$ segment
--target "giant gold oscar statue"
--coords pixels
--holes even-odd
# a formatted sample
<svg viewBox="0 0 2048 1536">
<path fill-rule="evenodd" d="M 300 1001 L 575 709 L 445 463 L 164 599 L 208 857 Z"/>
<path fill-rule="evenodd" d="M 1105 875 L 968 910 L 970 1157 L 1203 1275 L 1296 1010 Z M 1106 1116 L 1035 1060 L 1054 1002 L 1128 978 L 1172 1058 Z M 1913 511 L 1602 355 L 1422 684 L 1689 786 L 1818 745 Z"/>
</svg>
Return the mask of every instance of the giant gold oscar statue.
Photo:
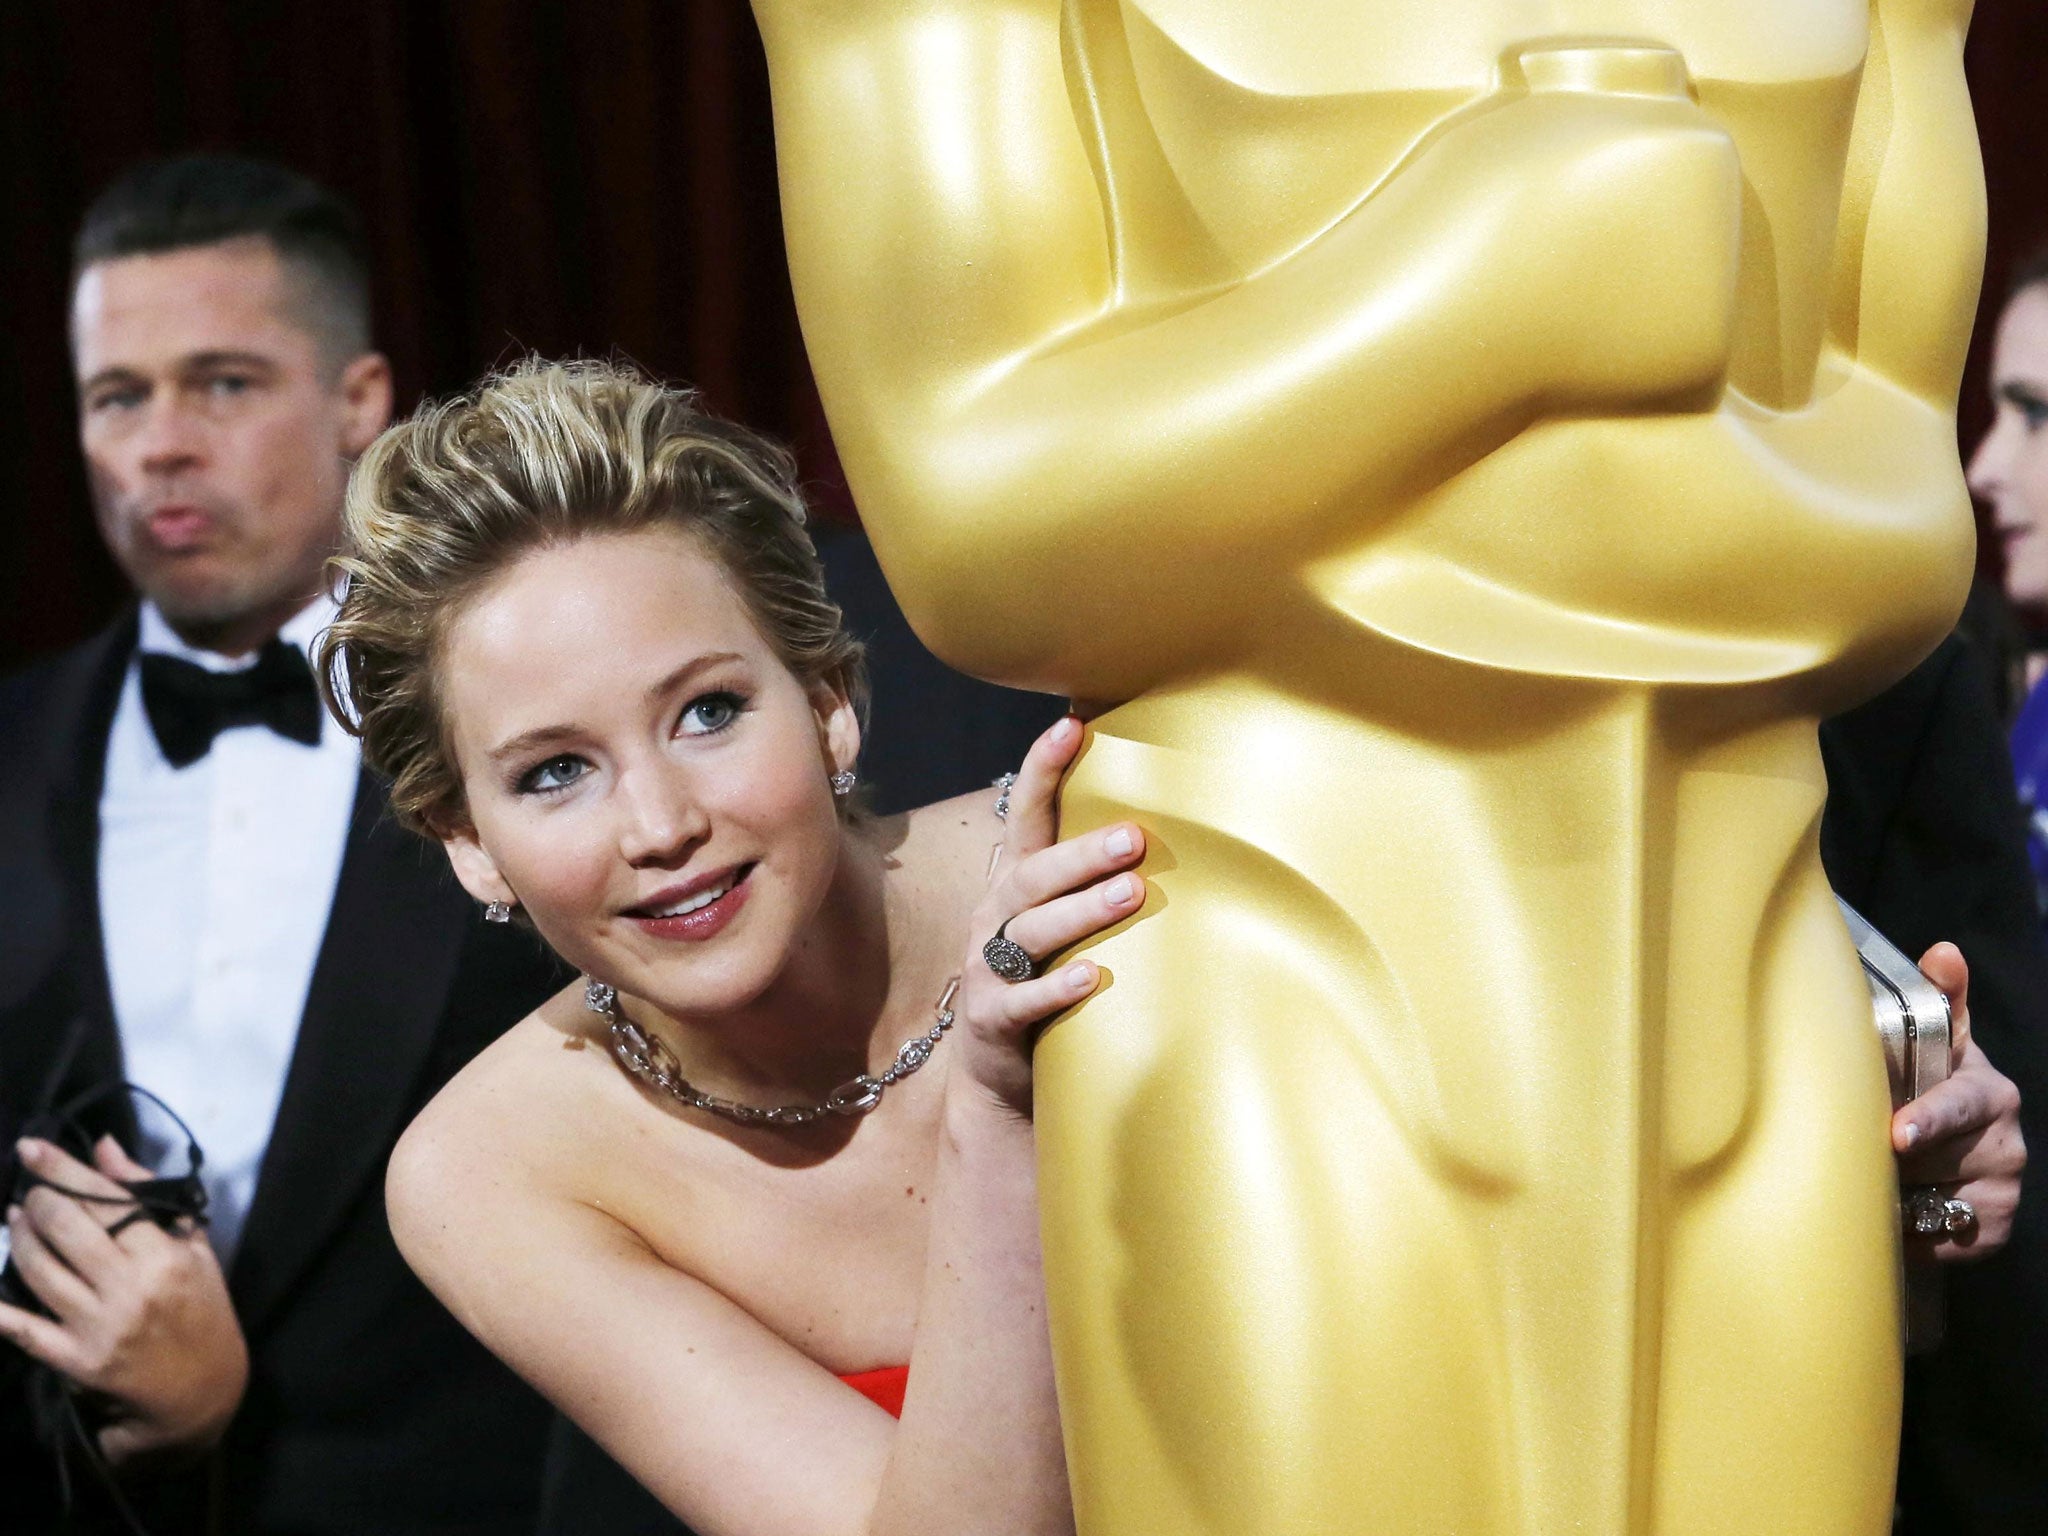
<svg viewBox="0 0 2048 1536">
<path fill-rule="evenodd" d="M 1816 857 L 1824 789 L 1814 723 L 1903 673 L 1952 621 L 1972 555 L 1951 414 L 1982 257 L 1982 182 L 1960 60 L 1966 0 L 756 0 L 771 72 L 790 259 L 806 337 L 840 452 L 884 566 L 919 632 L 957 666 L 1102 707 L 1065 800 L 1069 828 L 1131 815 L 1153 833 L 1148 912 L 1096 946 L 1112 984 L 1043 1039 L 1037 1069 L 1045 1245 L 1063 1420 L 1084 1536 L 1880 1536 L 1887 1528 L 1899 1390 L 1895 1201 L 1884 1072 L 1859 973 Z"/>
</svg>

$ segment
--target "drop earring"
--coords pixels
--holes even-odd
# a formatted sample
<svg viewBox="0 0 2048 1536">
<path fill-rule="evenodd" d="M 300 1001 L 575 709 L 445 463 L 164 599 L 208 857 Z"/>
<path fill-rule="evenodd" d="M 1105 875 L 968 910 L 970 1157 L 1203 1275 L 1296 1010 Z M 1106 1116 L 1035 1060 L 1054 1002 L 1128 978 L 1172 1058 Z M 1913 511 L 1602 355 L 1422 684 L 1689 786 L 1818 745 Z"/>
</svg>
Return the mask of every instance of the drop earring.
<svg viewBox="0 0 2048 1536">
<path fill-rule="evenodd" d="M 492 901 L 485 905 L 483 917 L 486 922 L 501 924 L 510 922 L 512 911 L 512 904 L 502 901 Z"/>
</svg>

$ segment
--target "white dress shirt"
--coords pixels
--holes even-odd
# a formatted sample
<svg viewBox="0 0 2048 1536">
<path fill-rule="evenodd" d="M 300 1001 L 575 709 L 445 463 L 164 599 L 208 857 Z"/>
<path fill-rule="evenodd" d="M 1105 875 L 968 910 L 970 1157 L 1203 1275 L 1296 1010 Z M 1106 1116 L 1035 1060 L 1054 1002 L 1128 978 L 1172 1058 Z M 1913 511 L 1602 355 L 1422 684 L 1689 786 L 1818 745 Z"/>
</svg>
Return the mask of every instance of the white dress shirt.
<svg viewBox="0 0 2048 1536">
<path fill-rule="evenodd" d="M 157 1094 L 186 1121 L 203 1150 L 214 1243 L 226 1261 L 239 1239 L 279 1101 L 343 858 L 359 772 L 357 742 L 323 714 L 318 745 L 293 742 L 258 724 L 222 730 L 207 755 L 180 770 L 162 755 L 142 704 L 138 665 L 131 661 L 113 718 L 100 806 L 99 901 L 112 998 L 129 1080 Z M 219 672 L 254 664 L 189 648 L 152 604 L 141 611 L 139 651 L 166 653 Z M 286 624 L 279 637 L 303 650 L 333 618 L 334 604 L 322 597 Z"/>
</svg>

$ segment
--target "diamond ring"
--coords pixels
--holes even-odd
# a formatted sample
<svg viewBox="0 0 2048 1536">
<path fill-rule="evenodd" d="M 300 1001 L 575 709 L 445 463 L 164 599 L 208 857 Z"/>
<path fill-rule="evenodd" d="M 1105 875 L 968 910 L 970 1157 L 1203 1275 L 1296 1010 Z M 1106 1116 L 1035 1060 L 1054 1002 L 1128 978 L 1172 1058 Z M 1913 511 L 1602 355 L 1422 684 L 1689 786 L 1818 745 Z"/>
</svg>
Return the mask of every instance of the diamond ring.
<svg viewBox="0 0 2048 1536">
<path fill-rule="evenodd" d="M 1966 1200 L 1943 1197 L 1937 1188 L 1925 1187 L 1908 1191 L 1903 1203 L 1906 1228 L 1912 1235 L 1922 1237 L 1962 1236 L 1976 1225 L 1977 1217 L 1973 1206 Z"/>
<path fill-rule="evenodd" d="M 1032 979 L 1036 974 L 1036 963 L 1031 955 L 1018 944 L 1006 936 L 1007 920 L 983 946 L 982 953 L 984 961 L 992 972 L 1005 981 L 1013 984 Z"/>
</svg>

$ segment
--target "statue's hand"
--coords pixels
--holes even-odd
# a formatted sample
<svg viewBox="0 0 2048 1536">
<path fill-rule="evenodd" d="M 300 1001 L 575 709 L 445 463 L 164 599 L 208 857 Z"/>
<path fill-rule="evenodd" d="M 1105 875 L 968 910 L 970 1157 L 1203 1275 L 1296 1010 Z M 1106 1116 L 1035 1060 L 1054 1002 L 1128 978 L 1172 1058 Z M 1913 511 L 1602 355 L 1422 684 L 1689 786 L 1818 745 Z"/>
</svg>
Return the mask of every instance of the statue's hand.
<svg viewBox="0 0 2048 1536">
<path fill-rule="evenodd" d="M 1742 174 L 1733 139 L 1687 96 L 1685 66 L 1675 53 L 1657 48 L 1574 47 L 1529 50 L 1519 61 L 1528 83 L 1480 105 L 1417 159 L 1415 173 L 1472 175 L 1478 201 L 1489 209 L 1491 246 L 1471 267 L 1474 282 L 1497 289 L 1490 306 L 1499 327 L 1498 363 L 1516 371 L 1539 410 L 1561 412 L 1712 402 L 1728 369 L 1734 326 L 1740 246 Z"/>
</svg>

